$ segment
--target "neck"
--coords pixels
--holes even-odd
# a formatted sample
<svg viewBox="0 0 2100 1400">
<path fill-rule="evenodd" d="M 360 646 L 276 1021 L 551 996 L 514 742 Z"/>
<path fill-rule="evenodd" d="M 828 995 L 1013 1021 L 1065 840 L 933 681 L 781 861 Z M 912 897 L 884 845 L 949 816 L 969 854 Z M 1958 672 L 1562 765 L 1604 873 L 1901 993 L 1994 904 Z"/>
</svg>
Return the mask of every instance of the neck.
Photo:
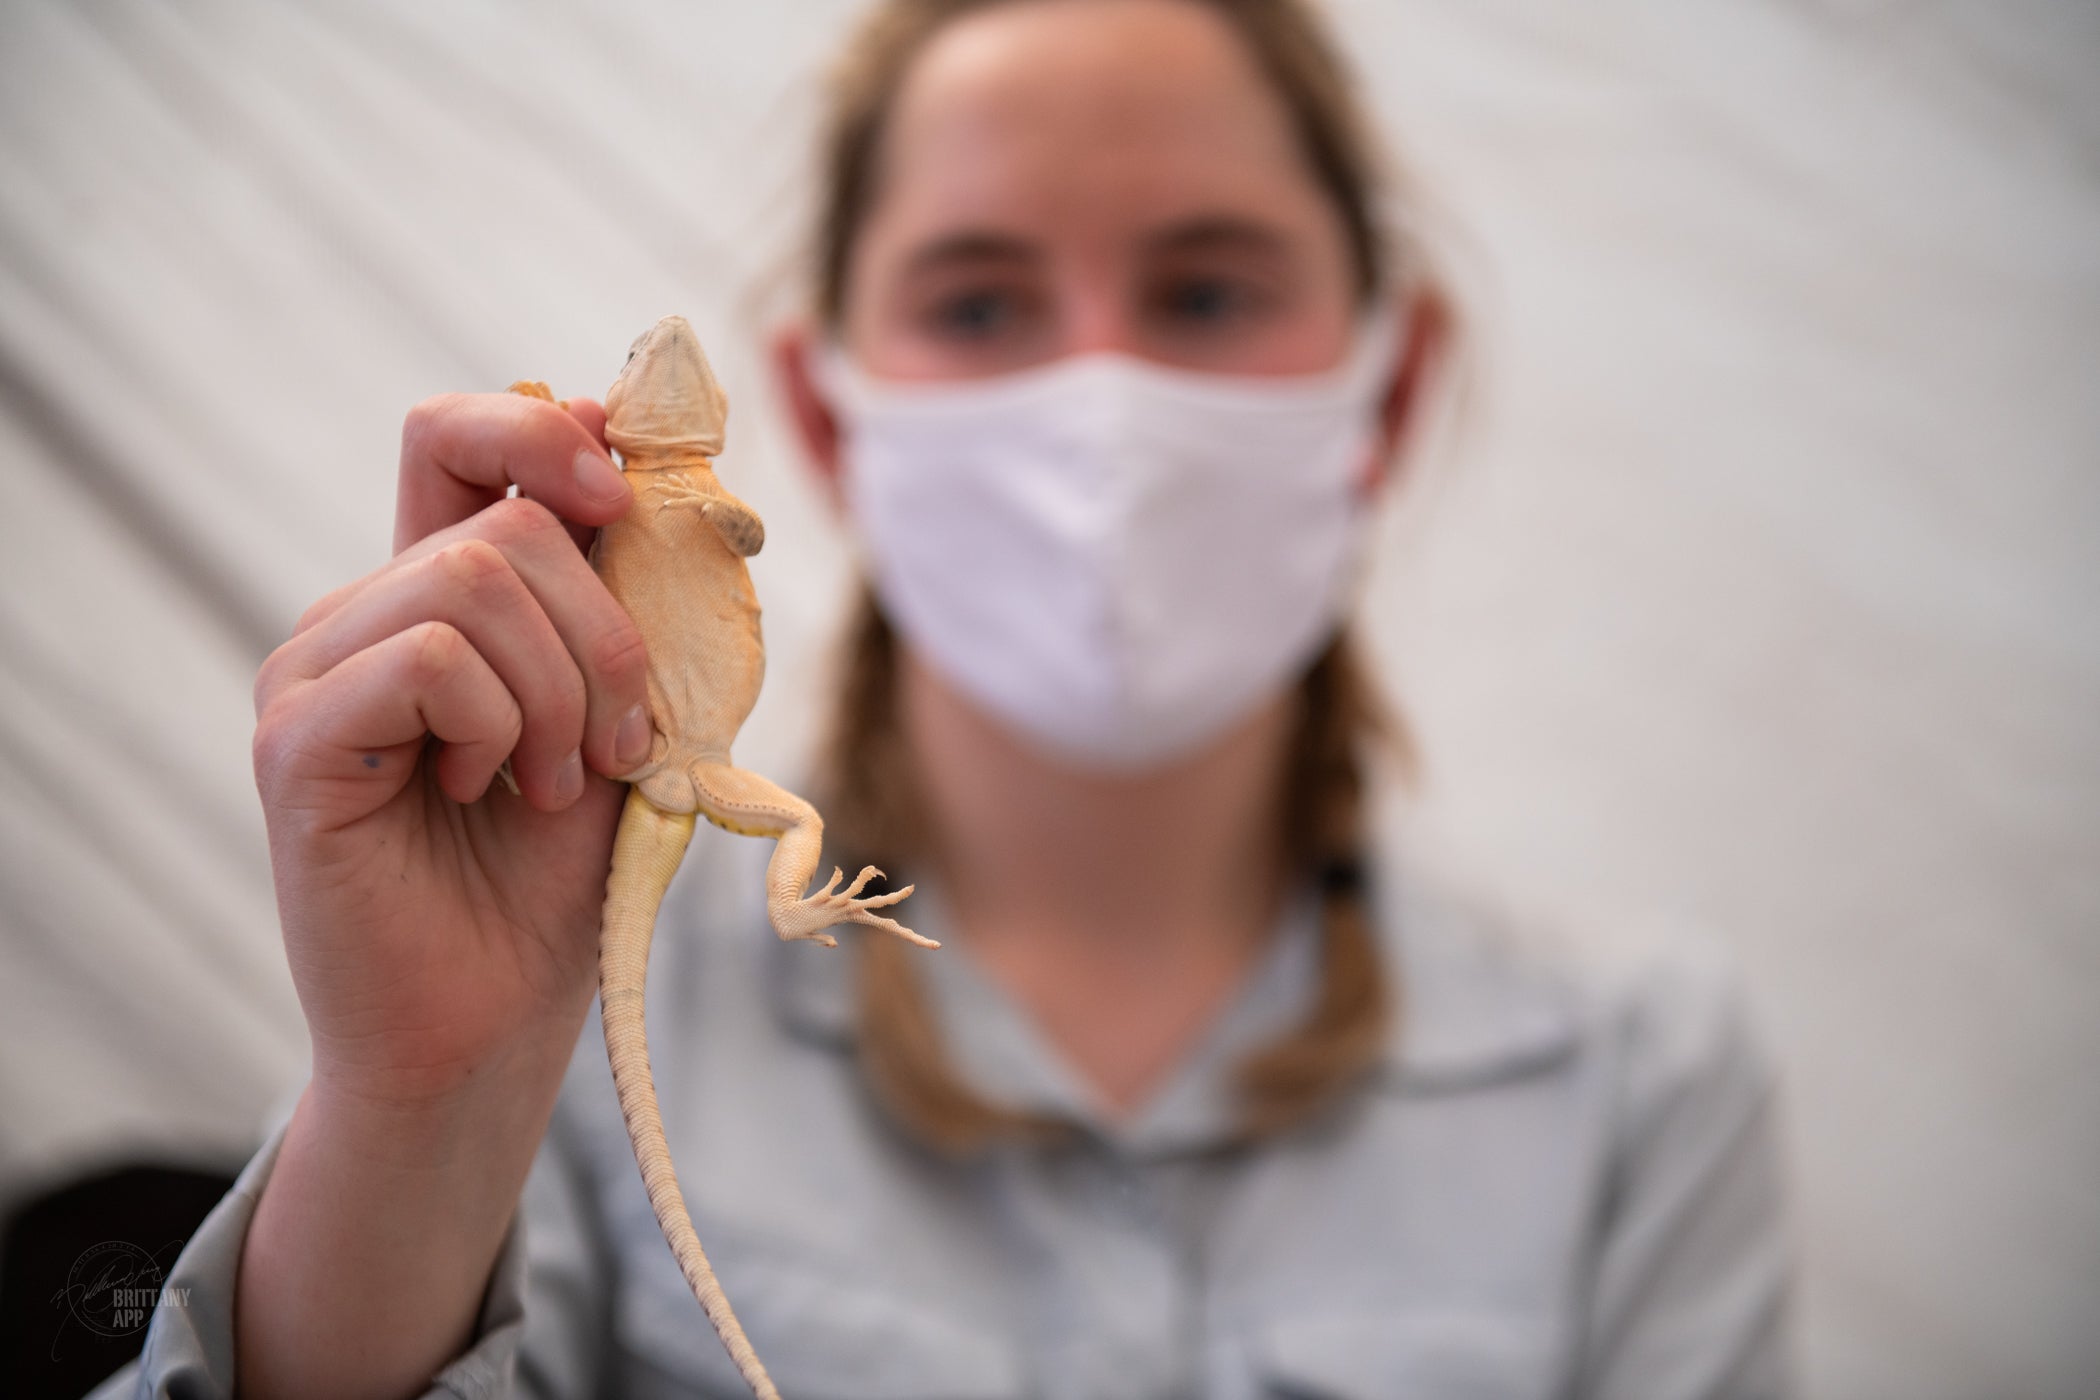
<svg viewBox="0 0 2100 1400">
<path fill-rule="evenodd" d="M 630 473 L 647 473 L 665 471 L 680 471 L 697 484 L 716 484 L 712 458 L 691 451 L 675 450 L 642 452 L 623 454 L 622 463 L 624 470 Z"/>
<path fill-rule="evenodd" d="M 1273 925 L 1284 882 L 1277 816 L 1297 703 L 1294 692 L 1277 697 L 1195 754 L 1156 769 L 1130 774 L 1077 771 L 1031 748 L 954 691 L 905 649 L 900 677 L 902 722 L 914 757 L 935 860 L 961 936 L 982 966 L 1027 1008 L 1114 1106 L 1128 1108 L 1141 1098 L 1237 987 Z"/>
</svg>

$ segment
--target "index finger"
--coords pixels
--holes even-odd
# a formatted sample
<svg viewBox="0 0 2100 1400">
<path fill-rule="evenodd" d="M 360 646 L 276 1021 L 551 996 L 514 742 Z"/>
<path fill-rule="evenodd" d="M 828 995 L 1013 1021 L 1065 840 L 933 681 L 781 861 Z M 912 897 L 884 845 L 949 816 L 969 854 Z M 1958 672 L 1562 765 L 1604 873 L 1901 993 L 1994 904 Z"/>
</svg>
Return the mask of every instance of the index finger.
<svg viewBox="0 0 2100 1400">
<path fill-rule="evenodd" d="M 415 405 L 404 422 L 398 484 L 394 552 L 472 516 L 503 497 L 513 484 L 565 520 L 594 528 L 624 515 L 631 499 L 629 488 L 601 440 L 603 413 L 594 402 L 577 399 L 571 412 L 554 403 L 518 394 L 441 394 Z"/>
</svg>

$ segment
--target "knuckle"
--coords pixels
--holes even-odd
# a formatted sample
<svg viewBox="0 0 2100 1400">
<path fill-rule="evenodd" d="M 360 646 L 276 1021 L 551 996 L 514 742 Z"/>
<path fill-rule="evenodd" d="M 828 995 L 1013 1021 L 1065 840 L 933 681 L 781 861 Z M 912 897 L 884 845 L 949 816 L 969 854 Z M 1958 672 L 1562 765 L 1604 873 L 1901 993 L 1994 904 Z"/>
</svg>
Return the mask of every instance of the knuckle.
<svg viewBox="0 0 2100 1400">
<path fill-rule="evenodd" d="M 420 687 L 431 685 L 447 675 L 462 663 L 470 650 L 466 638 L 458 629 L 443 621 L 427 621 L 415 625 L 404 634 L 409 644 L 406 668 L 409 684 Z"/>
<path fill-rule="evenodd" d="M 273 784 L 275 774 L 278 769 L 282 745 L 277 726 L 266 716 L 260 716 L 251 739 L 251 762 L 259 787 L 267 792 Z"/>
<path fill-rule="evenodd" d="M 454 393 L 429 396 L 411 407 L 404 418 L 402 430 L 402 459 L 404 464 L 427 459 L 431 454 L 432 444 L 446 420 L 456 413 L 464 396 Z"/>
<path fill-rule="evenodd" d="M 574 660 L 564 651 L 542 652 L 531 669 L 513 688 L 514 699 L 525 707 L 522 722 L 534 732 L 536 744 L 572 746 L 580 739 L 588 711 L 588 692 Z"/>
<path fill-rule="evenodd" d="M 512 496 L 494 503 L 483 513 L 492 533 L 498 537 L 520 542 L 551 532 L 562 534 L 566 539 L 566 532 L 559 519 L 543 504 L 522 496 Z"/>
<path fill-rule="evenodd" d="M 509 562 L 499 547 L 482 538 L 466 538 L 449 543 L 430 555 L 430 566 L 441 578 L 446 591 L 459 593 L 479 602 L 499 598 L 509 593 L 515 578 Z"/>
<path fill-rule="evenodd" d="M 564 432 L 571 416 L 553 399 L 544 399 L 535 395 L 511 394 L 509 406 L 518 414 L 520 421 L 531 425 L 536 430 L 552 429 Z"/>
<path fill-rule="evenodd" d="M 268 704 L 261 712 L 251 742 L 251 760 L 258 790 L 267 795 L 281 786 L 284 773 L 301 749 L 301 739 L 289 706 L 281 702 Z"/>
<path fill-rule="evenodd" d="M 347 584 L 330 591 L 303 610 L 293 629 L 294 636 L 304 633 L 336 610 L 357 585 Z"/>
<path fill-rule="evenodd" d="M 592 676 L 604 684 L 621 691 L 640 688 L 646 671 L 646 646 L 640 630 L 624 616 L 618 624 L 607 628 L 596 636 L 589 645 L 584 660 Z"/>
<path fill-rule="evenodd" d="M 548 692 L 542 699 L 542 717 L 546 725 L 567 740 L 581 735 L 588 708 L 588 693 L 581 674 L 573 665 L 561 668 Z"/>
<path fill-rule="evenodd" d="M 286 657 L 287 647 L 281 644 L 268 655 L 258 669 L 252 689 L 251 698 L 254 711 L 259 723 L 281 688 L 281 678 L 289 663 Z"/>
</svg>

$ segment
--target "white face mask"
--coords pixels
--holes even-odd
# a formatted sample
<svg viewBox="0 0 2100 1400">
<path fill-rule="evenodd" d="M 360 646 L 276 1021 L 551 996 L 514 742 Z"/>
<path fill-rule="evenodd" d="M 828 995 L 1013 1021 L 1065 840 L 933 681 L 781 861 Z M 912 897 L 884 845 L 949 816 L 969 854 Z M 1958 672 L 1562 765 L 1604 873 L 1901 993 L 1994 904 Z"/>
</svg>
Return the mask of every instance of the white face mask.
<svg viewBox="0 0 2100 1400">
<path fill-rule="evenodd" d="M 819 369 L 843 430 L 844 490 L 885 611 L 928 664 L 986 711 L 1061 759 L 1084 767 L 1131 770 L 1157 765 L 1192 752 L 1294 680 L 1335 630 L 1353 595 L 1367 529 L 1365 490 L 1377 442 L 1378 410 L 1398 351 L 1395 319 L 1381 314 L 1361 328 L 1347 363 L 1332 372 L 1284 378 L 1218 375 L 1171 368 L 1117 353 L 1084 354 L 998 378 L 929 384 L 869 379 L 832 347 Z"/>
</svg>

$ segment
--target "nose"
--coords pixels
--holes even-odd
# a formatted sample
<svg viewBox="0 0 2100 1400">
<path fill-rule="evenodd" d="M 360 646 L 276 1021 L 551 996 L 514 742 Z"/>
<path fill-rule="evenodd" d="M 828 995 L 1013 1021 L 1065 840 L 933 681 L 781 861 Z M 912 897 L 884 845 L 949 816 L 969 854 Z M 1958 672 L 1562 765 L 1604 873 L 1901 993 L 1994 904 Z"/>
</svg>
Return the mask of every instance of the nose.
<svg viewBox="0 0 2100 1400">
<path fill-rule="evenodd" d="M 1138 355 L 1142 350 L 1136 318 L 1119 278 L 1106 274 L 1106 269 L 1076 268 L 1064 278 L 1058 294 L 1061 307 L 1059 356 L 1109 352 Z"/>
</svg>

